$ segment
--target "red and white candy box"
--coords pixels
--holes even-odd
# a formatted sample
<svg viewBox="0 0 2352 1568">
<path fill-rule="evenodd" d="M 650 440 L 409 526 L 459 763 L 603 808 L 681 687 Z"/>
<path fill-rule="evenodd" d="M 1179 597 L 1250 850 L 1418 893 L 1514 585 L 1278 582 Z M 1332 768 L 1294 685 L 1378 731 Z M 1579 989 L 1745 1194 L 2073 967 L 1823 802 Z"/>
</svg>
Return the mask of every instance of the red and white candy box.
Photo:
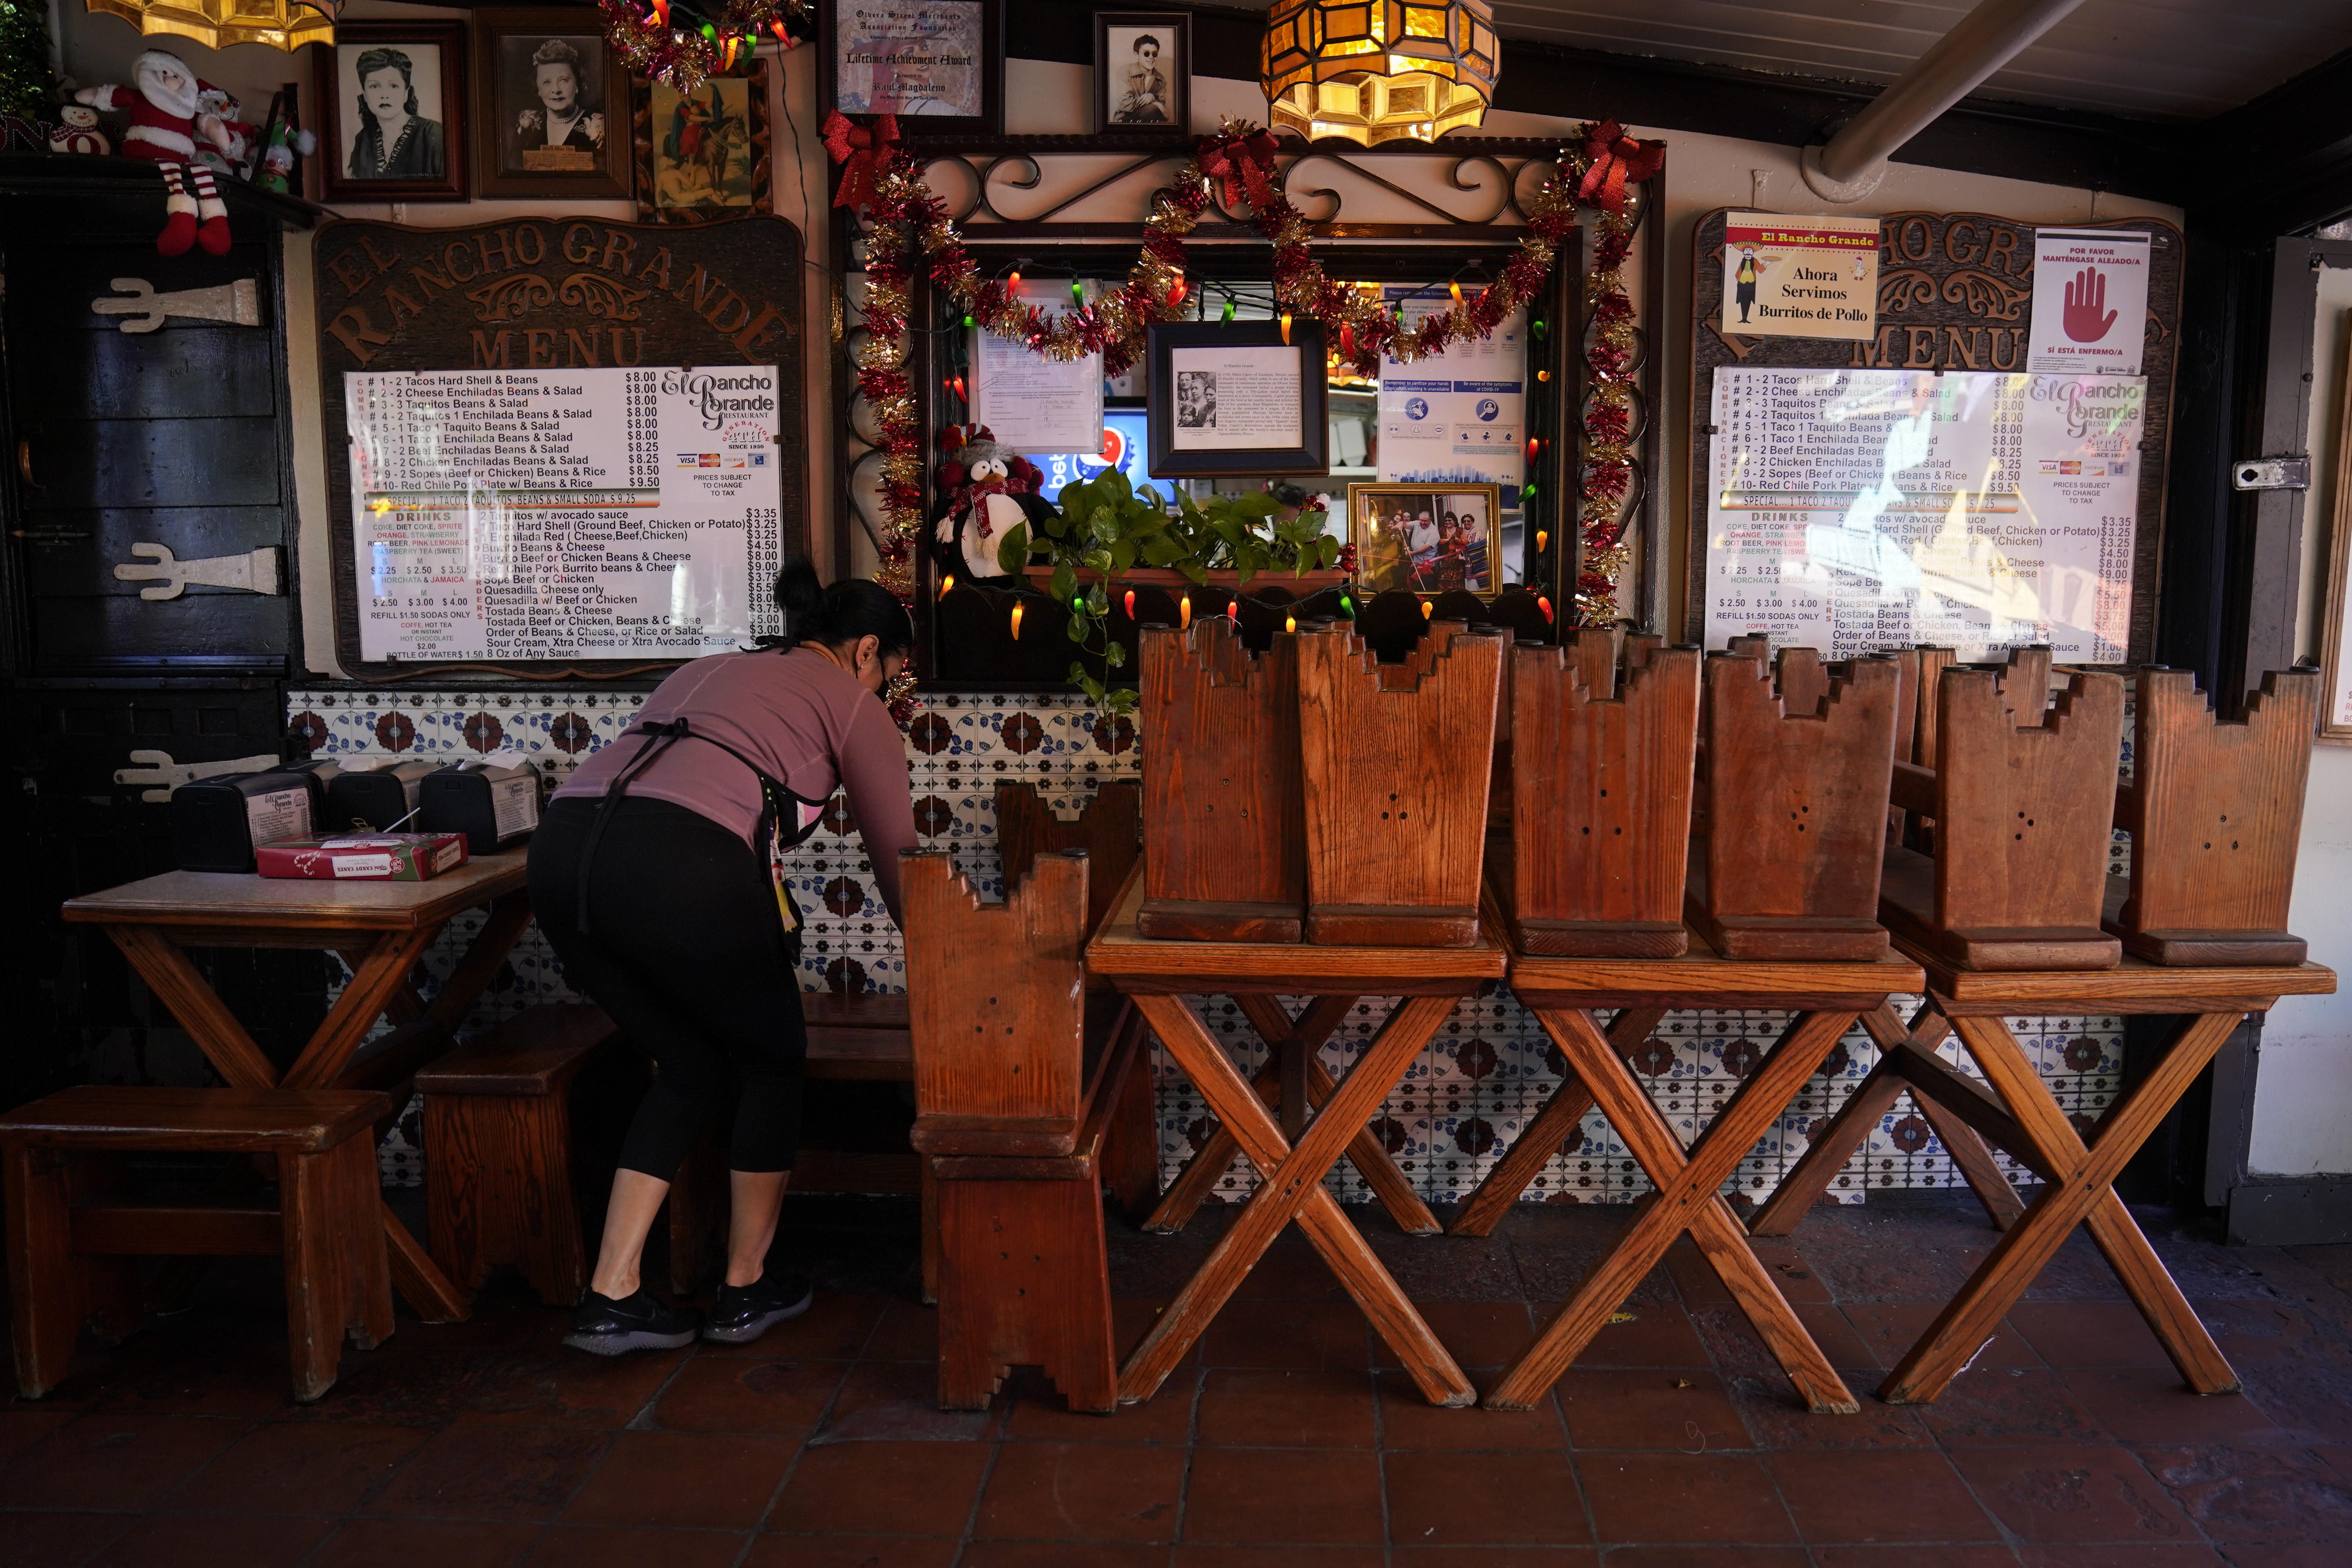
<svg viewBox="0 0 2352 1568">
<path fill-rule="evenodd" d="M 258 874 L 265 878 L 286 879 L 422 881 L 466 864 L 468 857 L 466 837 L 456 833 L 378 833 L 289 838 L 264 845 L 256 849 Z"/>
</svg>

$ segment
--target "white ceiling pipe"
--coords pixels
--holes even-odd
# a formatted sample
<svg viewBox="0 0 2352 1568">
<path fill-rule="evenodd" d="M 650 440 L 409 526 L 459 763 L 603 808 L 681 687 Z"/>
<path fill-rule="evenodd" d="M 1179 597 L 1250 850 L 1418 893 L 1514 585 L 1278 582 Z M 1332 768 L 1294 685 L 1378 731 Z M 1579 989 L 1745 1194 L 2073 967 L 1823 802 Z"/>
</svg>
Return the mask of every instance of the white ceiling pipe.
<svg viewBox="0 0 2352 1568">
<path fill-rule="evenodd" d="M 1800 164 L 1807 184 L 1818 195 L 1833 203 L 1851 203 L 1866 197 L 1883 179 L 1885 160 L 2080 5 L 2082 0 L 1983 0 L 1822 146 L 1804 149 Z"/>
</svg>

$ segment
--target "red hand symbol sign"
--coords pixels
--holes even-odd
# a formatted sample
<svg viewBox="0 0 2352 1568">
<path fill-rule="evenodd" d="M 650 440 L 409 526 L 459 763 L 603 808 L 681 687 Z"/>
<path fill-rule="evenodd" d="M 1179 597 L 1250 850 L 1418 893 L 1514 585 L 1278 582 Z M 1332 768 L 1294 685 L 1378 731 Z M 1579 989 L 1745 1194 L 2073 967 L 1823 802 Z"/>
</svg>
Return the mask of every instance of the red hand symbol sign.
<svg viewBox="0 0 2352 1568">
<path fill-rule="evenodd" d="M 2063 327 L 2068 338 L 2078 342 L 2095 342 L 2104 338 L 2117 318 L 2115 311 L 2105 310 L 2105 278 L 2095 268 L 2085 268 L 2065 287 Z"/>
</svg>

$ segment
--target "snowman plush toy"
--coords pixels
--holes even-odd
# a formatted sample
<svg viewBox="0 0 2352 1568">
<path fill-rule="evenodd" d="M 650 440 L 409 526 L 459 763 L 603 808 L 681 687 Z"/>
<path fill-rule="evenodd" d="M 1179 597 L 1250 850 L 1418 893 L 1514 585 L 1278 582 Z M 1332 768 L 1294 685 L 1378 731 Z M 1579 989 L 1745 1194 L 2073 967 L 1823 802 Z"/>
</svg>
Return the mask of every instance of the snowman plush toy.
<svg viewBox="0 0 2352 1568">
<path fill-rule="evenodd" d="M 199 100 L 210 89 L 180 58 L 166 52 L 150 50 L 134 60 L 134 87 L 109 84 L 80 89 L 74 96 L 78 103 L 100 110 L 129 110 L 131 122 L 120 150 L 122 155 L 155 161 L 166 187 L 166 225 L 155 240 L 159 254 L 177 257 L 195 244 L 213 256 L 226 255 L 231 244 L 230 227 L 210 169 L 195 161 L 199 137 L 218 153 L 233 157 L 241 154 L 240 140 Z"/>
<path fill-rule="evenodd" d="M 947 457 L 937 472 L 950 501 L 948 511 L 938 520 L 933 539 L 942 571 L 968 580 L 1007 576 L 999 558 L 1000 548 L 1007 532 L 1026 521 L 1034 539 L 1042 522 L 1060 515 L 1038 492 L 1044 476 L 1025 458 L 1006 449 L 985 426 L 956 426 L 942 432 L 939 443 Z"/>
</svg>

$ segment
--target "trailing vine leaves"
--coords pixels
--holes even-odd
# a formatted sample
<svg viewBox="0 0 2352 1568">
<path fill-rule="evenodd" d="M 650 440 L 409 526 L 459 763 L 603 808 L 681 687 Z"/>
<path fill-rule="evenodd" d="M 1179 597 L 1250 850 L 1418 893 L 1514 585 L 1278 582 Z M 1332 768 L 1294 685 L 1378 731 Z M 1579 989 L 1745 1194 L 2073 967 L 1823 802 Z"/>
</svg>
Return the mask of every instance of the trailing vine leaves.
<svg viewBox="0 0 2352 1568">
<path fill-rule="evenodd" d="M 1138 566 L 1178 571 L 1195 584 L 1205 584 L 1212 571 L 1233 570 L 1242 586 L 1259 575 L 1287 570 L 1295 576 L 1330 567 L 1341 559 L 1342 542 L 1325 532 L 1326 512 L 1311 509 L 1285 519 L 1280 503 L 1265 492 L 1213 497 L 1202 503 L 1179 490 L 1172 511 L 1151 486 L 1137 490 L 1120 470 L 1108 468 L 1092 479 L 1066 485 L 1056 499 L 1058 510 L 1034 533 L 1026 523 L 1014 527 L 999 544 L 999 563 L 1016 578 L 1039 557 L 1053 567 L 1046 595 L 1068 610 L 1066 636 L 1079 650 L 1068 676 L 1097 709 L 1117 714 L 1133 710 L 1139 695 L 1133 688 L 1110 686 L 1110 675 L 1127 665 L 1127 649 L 1111 636 L 1109 616 L 1122 576 Z"/>
</svg>

